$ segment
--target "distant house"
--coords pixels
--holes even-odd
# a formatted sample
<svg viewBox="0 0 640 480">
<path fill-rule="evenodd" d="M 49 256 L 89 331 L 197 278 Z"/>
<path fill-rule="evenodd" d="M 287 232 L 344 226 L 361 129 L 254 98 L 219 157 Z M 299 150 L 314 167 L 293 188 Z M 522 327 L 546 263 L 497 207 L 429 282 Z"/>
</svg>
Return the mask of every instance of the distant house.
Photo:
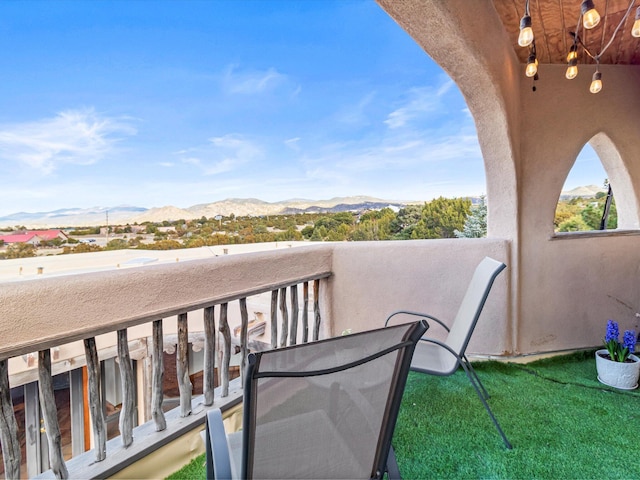
<svg viewBox="0 0 640 480">
<path fill-rule="evenodd" d="M 52 229 L 48 230 L 39 230 L 27 231 L 24 233 L 33 233 L 39 236 L 42 240 L 47 241 L 52 240 L 56 238 L 59 238 L 64 241 L 68 240 L 68 236 L 61 230 L 57 229 Z"/>
<path fill-rule="evenodd" d="M 34 233 L 15 233 L 13 234 L 0 236 L 0 240 L 2 240 L 6 246 L 7 245 L 18 243 L 25 243 L 34 245 L 38 245 L 44 239 L 40 237 Z"/>
<path fill-rule="evenodd" d="M 65 242 L 69 237 L 61 230 L 53 230 L 39 230 L 17 231 L 7 235 L 1 235 L 0 240 L 4 241 L 5 246 L 6 245 L 17 243 L 26 243 L 34 245 L 37 245 L 44 241 L 48 241 L 59 238 Z"/>
</svg>

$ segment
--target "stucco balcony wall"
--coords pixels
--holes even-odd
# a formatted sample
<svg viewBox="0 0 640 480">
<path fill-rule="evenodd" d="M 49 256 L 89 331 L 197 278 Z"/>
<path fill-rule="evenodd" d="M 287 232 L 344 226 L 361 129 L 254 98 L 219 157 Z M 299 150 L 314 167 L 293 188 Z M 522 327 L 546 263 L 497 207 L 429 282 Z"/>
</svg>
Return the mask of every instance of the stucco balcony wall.
<svg viewBox="0 0 640 480">
<path fill-rule="evenodd" d="M 354 332 L 383 326 L 388 314 L 398 310 L 410 310 L 430 313 L 450 324 L 454 317 L 476 266 L 486 255 L 510 265 L 510 245 L 508 241 L 497 239 L 449 239 L 405 241 L 341 243 L 333 247 L 332 277 L 328 281 L 330 317 L 334 336 L 349 328 Z M 512 270 L 507 268 L 496 280 L 468 350 L 481 354 L 500 355 L 512 353 L 511 332 L 510 281 Z M 429 335 L 441 336 L 435 328 Z"/>
<path fill-rule="evenodd" d="M 252 290 L 269 290 L 281 284 L 293 283 L 331 270 L 332 249 L 331 245 L 313 245 L 308 247 L 242 254 L 143 267 L 133 269 L 98 272 L 0 284 L 0 358 L 13 357 L 125 328 L 132 327 L 215 303 L 230 302 L 248 295 Z"/>
</svg>

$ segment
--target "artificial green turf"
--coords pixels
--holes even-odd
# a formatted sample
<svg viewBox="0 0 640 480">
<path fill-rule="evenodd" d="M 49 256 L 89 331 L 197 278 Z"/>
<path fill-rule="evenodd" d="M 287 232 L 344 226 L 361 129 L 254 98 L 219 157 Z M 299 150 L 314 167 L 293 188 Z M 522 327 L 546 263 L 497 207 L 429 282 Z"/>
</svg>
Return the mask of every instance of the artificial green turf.
<svg viewBox="0 0 640 480">
<path fill-rule="evenodd" d="M 489 404 L 514 448 L 508 451 L 462 369 L 450 377 L 437 377 L 411 372 L 407 383 L 393 441 L 401 473 L 404 479 L 450 478 L 461 479 L 629 479 L 640 478 L 640 450 L 637 445 L 640 429 L 640 392 L 617 390 L 600 384 L 596 377 L 594 355 L 594 351 L 536 361 L 525 365 L 491 361 L 474 363 L 477 372 L 491 395 Z M 204 457 L 199 458 L 169 478 L 174 479 L 205 479 Z M 195 463 L 194 470 L 184 471 Z"/>
<path fill-rule="evenodd" d="M 640 464 L 636 439 L 640 426 L 640 394 L 636 391 L 622 391 L 604 386 L 597 381 L 593 352 L 532 362 L 526 365 L 484 362 L 474 364 L 477 372 L 492 397 L 488 402 L 514 448 L 510 450 L 505 449 L 503 442 L 463 371 L 446 378 L 410 373 L 393 442 L 403 478 L 564 479 L 640 478 Z"/>
<path fill-rule="evenodd" d="M 206 464 L 205 453 L 193 459 L 189 464 L 188 464 L 178 471 L 167 477 L 167 480 L 181 480 L 204 479 L 206 478 Z"/>
</svg>

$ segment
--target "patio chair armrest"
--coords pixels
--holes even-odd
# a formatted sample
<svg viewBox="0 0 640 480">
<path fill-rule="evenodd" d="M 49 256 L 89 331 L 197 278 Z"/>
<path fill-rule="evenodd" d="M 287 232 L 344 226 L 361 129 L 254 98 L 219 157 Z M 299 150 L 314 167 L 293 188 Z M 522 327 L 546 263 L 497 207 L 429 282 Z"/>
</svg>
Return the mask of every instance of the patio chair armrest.
<svg viewBox="0 0 640 480">
<path fill-rule="evenodd" d="M 462 358 L 459 354 L 446 344 L 436 339 L 430 338 L 422 338 L 418 341 L 420 342 L 431 343 L 437 345 L 441 347 L 453 355 L 457 360 L 459 364 L 462 364 Z"/>
<path fill-rule="evenodd" d="M 410 311 L 400 310 L 402 311 L 397 311 L 393 313 L 386 319 L 385 323 L 385 327 L 387 326 L 392 317 L 396 315 L 403 314 L 416 316 L 421 317 L 427 319 L 427 324 L 429 319 L 435 322 L 445 329 L 449 333 L 449 327 L 437 318 L 431 315 L 425 313 Z"/>
<path fill-rule="evenodd" d="M 227 438 L 222 417 L 222 413 L 220 409 L 213 409 L 207 412 L 206 423 L 207 436 L 206 443 L 206 455 L 207 479 L 232 479 L 231 465 L 231 461 Z"/>
</svg>

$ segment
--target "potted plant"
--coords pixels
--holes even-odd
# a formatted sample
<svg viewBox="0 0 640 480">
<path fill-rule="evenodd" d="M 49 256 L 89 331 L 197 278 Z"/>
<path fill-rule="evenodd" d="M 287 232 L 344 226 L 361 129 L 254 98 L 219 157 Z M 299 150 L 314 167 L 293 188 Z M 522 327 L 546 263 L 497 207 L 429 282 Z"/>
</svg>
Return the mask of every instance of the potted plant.
<svg viewBox="0 0 640 480">
<path fill-rule="evenodd" d="M 607 329 L 604 343 L 606 348 L 596 351 L 596 365 L 598 380 L 602 383 L 616 388 L 630 390 L 638 387 L 638 381 L 640 374 L 640 358 L 633 354 L 636 343 L 636 339 L 635 332 L 630 330 L 625 331 L 622 342 L 619 341 L 619 330 L 618 323 L 610 319 L 607 324 Z"/>
</svg>

